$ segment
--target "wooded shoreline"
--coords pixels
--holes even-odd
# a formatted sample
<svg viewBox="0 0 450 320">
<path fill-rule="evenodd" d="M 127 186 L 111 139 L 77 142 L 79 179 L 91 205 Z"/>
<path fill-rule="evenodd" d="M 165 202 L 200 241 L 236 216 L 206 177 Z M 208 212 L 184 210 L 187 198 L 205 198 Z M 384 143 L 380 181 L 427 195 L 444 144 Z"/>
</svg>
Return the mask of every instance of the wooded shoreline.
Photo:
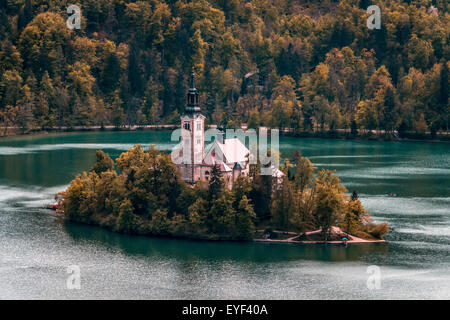
<svg viewBox="0 0 450 320">
<path fill-rule="evenodd" d="M 444 133 L 439 134 L 433 139 L 430 134 L 420 135 L 413 133 L 408 133 L 406 137 L 395 138 L 391 135 L 384 133 L 371 133 L 373 134 L 364 133 L 352 134 L 345 131 L 347 129 L 339 129 L 334 132 L 323 132 L 319 131 L 313 132 L 302 131 L 300 132 L 284 131 L 282 135 L 287 137 L 306 138 L 334 139 L 343 140 L 379 141 L 415 142 L 446 143 L 450 143 L 450 134 Z M 21 133 L 19 128 L 12 128 L 8 129 L 16 131 L 5 135 L 0 135 L 0 140 L 14 138 L 32 136 L 40 136 L 66 134 L 86 133 L 95 132 L 124 132 L 147 131 L 161 131 L 179 128 L 179 125 L 174 125 L 166 124 L 164 125 L 127 126 L 118 128 L 113 126 L 80 126 L 69 128 L 64 127 L 58 128 L 47 128 L 43 130 L 33 130 L 25 133 Z M 0 132 L 3 132 L 4 128 L 0 128 Z M 216 126 L 210 126 L 212 129 Z M 244 131 L 247 128 L 243 127 Z"/>
<path fill-rule="evenodd" d="M 273 239 L 286 239 L 286 235 L 294 241 L 352 241 L 351 235 L 368 240 L 381 239 L 389 230 L 387 223 L 375 224 L 363 207 L 355 190 L 350 197 L 334 171 L 315 168 L 309 160 L 296 151 L 292 157 L 293 166 L 287 158 L 280 169 L 283 174 L 281 179 L 275 179 L 271 176 L 261 175 L 261 164 L 251 165 L 249 176 L 239 176 L 230 190 L 217 165 L 212 168 L 210 178 L 192 185 L 182 180 L 169 155 L 150 146 L 147 151 L 137 145 L 120 155 L 115 161 L 102 151 L 98 150 L 96 163 L 89 172 L 84 172 L 71 181 L 64 194 L 60 209 L 67 220 L 98 226 L 120 233 L 152 236 L 156 235 L 215 240 L 252 240 L 256 238 Z"/>
</svg>

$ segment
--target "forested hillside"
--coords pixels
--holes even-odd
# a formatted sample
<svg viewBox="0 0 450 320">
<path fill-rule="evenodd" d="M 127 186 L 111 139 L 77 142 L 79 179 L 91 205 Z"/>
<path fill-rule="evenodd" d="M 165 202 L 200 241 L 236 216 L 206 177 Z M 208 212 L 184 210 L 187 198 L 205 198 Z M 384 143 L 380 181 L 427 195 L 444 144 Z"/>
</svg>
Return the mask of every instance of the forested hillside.
<svg viewBox="0 0 450 320">
<path fill-rule="evenodd" d="M 252 127 L 263 125 L 300 131 L 347 129 L 376 129 L 390 131 L 435 132 L 448 129 L 449 14 L 447 1 L 443 0 L 346 0 L 342 1 L 274 0 L 212 0 L 176 1 L 80 0 L 76 1 L 52 0 L 2 0 L 0 4 L 0 126 L 4 135 L 8 126 L 21 128 L 23 132 L 36 128 L 105 125 L 115 126 L 177 123 L 184 106 L 190 71 L 194 65 L 197 86 L 201 93 L 201 107 L 208 121 L 234 127 L 247 123 Z M 367 17 L 366 8 L 374 3 L 381 8 L 381 30 L 368 30 L 366 23 Z M 71 30 L 66 27 L 67 9 L 73 3 L 81 7 L 81 30 Z"/>
</svg>

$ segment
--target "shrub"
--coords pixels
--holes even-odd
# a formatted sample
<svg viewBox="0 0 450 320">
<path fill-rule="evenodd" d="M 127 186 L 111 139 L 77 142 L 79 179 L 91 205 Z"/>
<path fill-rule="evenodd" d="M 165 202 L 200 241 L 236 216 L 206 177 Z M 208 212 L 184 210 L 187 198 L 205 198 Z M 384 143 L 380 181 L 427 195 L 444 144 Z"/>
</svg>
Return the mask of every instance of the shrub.
<svg viewBox="0 0 450 320">
<path fill-rule="evenodd" d="M 383 239 L 383 236 L 390 231 L 388 226 L 387 223 L 381 223 L 373 227 L 369 232 L 369 234 L 378 239 Z"/>
</svg>

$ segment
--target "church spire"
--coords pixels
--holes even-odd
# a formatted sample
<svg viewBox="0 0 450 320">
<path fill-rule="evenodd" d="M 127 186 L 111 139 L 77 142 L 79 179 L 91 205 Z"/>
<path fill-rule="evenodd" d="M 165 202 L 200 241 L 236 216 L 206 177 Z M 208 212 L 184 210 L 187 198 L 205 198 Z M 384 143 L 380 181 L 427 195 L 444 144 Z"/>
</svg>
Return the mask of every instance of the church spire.
<svg viewBox="0 0 450 320">
<path fill-rule="evenodd" d="M 190 89 L 195 89 L 195 81 L 194 77 L 195 77 L 194 67 L 192 67 L 191 76 Z"/>
<path fill-rule="evenodd" d="M 198 102 L 198 93 L 196 88 L 195 87 L 195 78 L 194 80 L 195 75 L 194 70 L 194 66 L 192 69 L 191 76 L 190 87 L 188 91 L 187 98 L 187 104 L 185 110 L 186 113 L 189 114 L 201 111 Z"/>
</svg>

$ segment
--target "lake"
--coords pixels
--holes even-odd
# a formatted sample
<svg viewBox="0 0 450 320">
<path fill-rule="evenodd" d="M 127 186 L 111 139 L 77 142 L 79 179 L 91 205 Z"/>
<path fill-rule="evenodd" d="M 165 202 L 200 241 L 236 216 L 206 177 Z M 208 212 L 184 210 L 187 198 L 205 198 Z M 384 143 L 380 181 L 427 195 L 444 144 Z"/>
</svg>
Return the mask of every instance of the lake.
<svg viewBox="0 0 450 320">
<path fill-rule="evenodd" d="M 102 149 L 114 158 L 135 144 L 154 144 L 160 149 L 172 148 L 169 132 L 101 132 L 12 138 L 0 140 L 0 299 L 261 299 L 450 299 L 450 144 L 438 143 L 354 141 L 318 139 L 280 138 L 282 157 L 289 157 L 297 148 L 319 168 L 335 169 L 348 191 L 357 190 L 363 203 L 376 222 L 388 221 L 391 231 L 386 237 L 389 243 L 351 244 L 347 247 L 328 245 L 300 245 L 257 243 L 207 242 L 119 235 L 94 227 L 64 222 L 60 216 L 45 208 L 56 192 L 64 189 L 77 173 L 88 169 L 95 163 L 95 150 Z M 69 276 L 67 268 L 74 265 L 80 267 L 81 289 L 67 289 L 66 282 Z M 377 289 L 367 285 L 372 268 L 379 270 L 380 285 Z M 398 197 L 388 197 L 387 193 L 396 193 Z"/>
</svg>

